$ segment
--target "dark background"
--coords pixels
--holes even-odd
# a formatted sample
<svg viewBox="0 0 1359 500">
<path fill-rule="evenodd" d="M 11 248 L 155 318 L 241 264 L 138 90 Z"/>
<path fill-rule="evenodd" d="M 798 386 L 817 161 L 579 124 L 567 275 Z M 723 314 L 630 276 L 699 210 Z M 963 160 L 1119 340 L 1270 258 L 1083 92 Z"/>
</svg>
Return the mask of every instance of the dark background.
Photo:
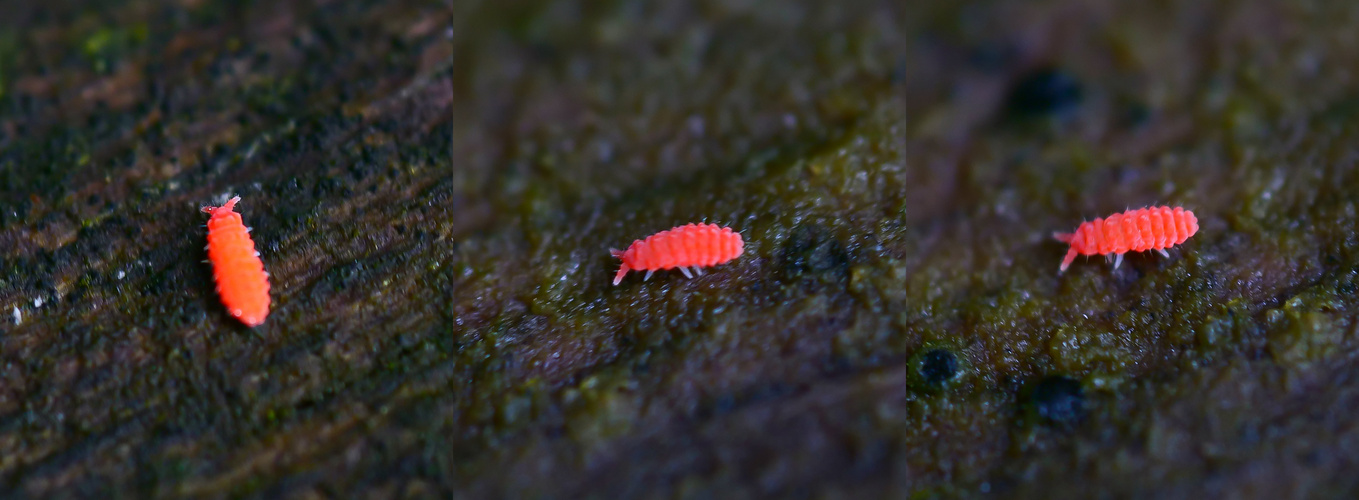
<svg viewBox="0 0 1359 500">
<path fill-rule="evenodd" d="M 1359 369 L 1355 366 L 1359 223 L 1359 3 L 1343 1 L 632 2 L 53 1 L 0 3 L 0 447 L 0 497 L 902 498 L 923 497 L 1352 497 L 1359 492 Z M 272 278 L 274 309 L 264 325 L 247 330 L 222 310 L 205 257 L 202 205 L 219 203 L 234 193 Z M 1092 218 L 1151 204 L 1182 205 L 1198 214 L 1201 232 L 1169 255 L 1131 254 L 1118 269 L 1094 257 L 1057 274 L 1065 247 L 1049 236 Z M 690 281 L 671 271 L 610 285 L 617 263 L 607 250 L 682 223 L 730 225 L 747 239 L 746 255 Z"/>
</svg>

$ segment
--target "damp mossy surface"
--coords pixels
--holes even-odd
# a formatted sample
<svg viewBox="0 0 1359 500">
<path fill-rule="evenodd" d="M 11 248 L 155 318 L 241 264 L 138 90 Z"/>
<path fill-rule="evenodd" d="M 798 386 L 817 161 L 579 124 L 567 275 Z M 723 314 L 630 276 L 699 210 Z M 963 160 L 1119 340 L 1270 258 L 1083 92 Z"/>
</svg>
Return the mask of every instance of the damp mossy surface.
<svg viewBox="0 0 1359 500">
<path fill-rule="evenodd" d="M 1354 496 L 1359 431 L 1345 418 L 1358 408 L 1359 265 L 1359 4 L 1340 2 L 724 2 L 245 2 L 156 0 L 28 3 L 4 8 L 0 39 L 0 497 L 860 498 L 1157 496 Z M 220 203 L 234 193 L 272 279 L 273 310 L 263 326 L 248 330 L 222 310 L 205 257 L 202 206 Z M 1085 257 L 1059 275 L 1064 246 L 1051 237 L 1094 217 L 1160 203 L 1193 209 L 1202 229 L 1168 256 L 1130 253 L 1119 266 Z M 744 235 L 746 254 L 691 280 L 675 272 L 632 273 L 614 287 L 612 249 L 689 221 L 722 224 Z"/>
</svg>

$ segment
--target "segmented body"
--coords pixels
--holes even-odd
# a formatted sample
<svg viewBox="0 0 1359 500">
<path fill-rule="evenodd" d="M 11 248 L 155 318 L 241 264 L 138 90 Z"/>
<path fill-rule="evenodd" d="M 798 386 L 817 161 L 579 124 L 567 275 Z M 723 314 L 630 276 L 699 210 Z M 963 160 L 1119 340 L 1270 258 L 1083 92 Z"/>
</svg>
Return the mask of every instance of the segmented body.
<svg viewBox="0 0 1359 500">
<path fill-rule="evenodd" d="M 613 282 L 616 286 L 630 270 L 647 270 L 646 280 L 654 271 L 678 268 L 688 277 L 692 277 L 690 267 L 695 274 L 702 274 L 699 268 L 726 263 L 738 257 L 743 253 L 744 245 L 741 235 L 728 228 L 706 223 L 692 223 L 654 234 L 643 240 L 635 240 L 624 252 L 611 248 L 611 254 L 623 261 Z"/>
<path fill-rule="evenodd" d="M 1158 250 L 1163 256 L 1168 256 L 1165 249 L 1181 244 L 1198 231 L 1197 219 L 1193 213 L 1180 207 L 1159 206 L 1131 210 L 1104 218 L 1082 223 L 1074 233 L 1055 233 L 1054 238 L 1072 245 L 1060 267 L 1060 271 L 1065 271 L 1078 255 L 1117 255 L 1116 268 L 1120 265 L 1123 254 L 1130 251 Z"/>
<path fill-rule="evenodd" d="M 221 207 L 204 207 L 202 211 L 212 214 L 207 224 L 207 253 L 214 270 L 214 276 L 220 298 L 230 314 L 252 328 L 262 323 L 268 314 L 270 302 L 268 277 L 247 227 L 243 223 L 240 214 L 235 212 L 234 207 L 241 197 L 234 197 Z"/>
</svg>

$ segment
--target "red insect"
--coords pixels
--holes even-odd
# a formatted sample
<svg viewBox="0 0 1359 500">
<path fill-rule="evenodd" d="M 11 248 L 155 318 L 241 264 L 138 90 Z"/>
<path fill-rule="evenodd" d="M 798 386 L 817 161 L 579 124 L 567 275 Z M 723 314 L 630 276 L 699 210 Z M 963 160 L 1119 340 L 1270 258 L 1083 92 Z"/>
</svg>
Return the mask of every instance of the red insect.
<svg viewBox="0 0 1359 500">
<path fill-rule="evenodd" d="M 234 206 L 242 199 L 238 196 L 233 198 L 220 207 L 203 207 L 201 211 L 212 214 L 207 224 L 208 231 L 206 251 L 213 266 L 217 289 L 223 303 L 231 314 L 247 325 L 253 327 L 262 323 L 267 315 L 270 306 L 268 275 L 249 235 L 250 228 L 244 226 L 240 215 L 234 211 Z"/>
<path fill-rule="evenodd" d="M 1053 233 L 1056 239 L 1071 245 L 1060 267 L 1059 273 L 1065 271 L 1078 255 L 1116 254 L 1115 269 L 1121 265 L 1123 254 L 1130 251 L 1156 250 L 1165 257 L 1169 256 L 1165 249 L 1181 244 L 1198 231 L 1197 219 L 1191 211 L 1178 207 L 1161 206 L 1131 210 L 1104 218 L 1082 223 L 1074 233 Z"/>
<path fill-rule="evenodd" d="M 741 235 L 727 228 L 711 224 L 695 224 L 691 223 L 652 235 L 643 240 L 635 240 L 626 251 L 610 250 L 613 256 L 621 259 L 622 263 L 614 279 L 614 285 L 618 285 L 630 270 L 648 270 L 644 280 L 649 279 L 655 270 L 668 270 L 678 267 L 686 277 L 693 278 L 691 272 L 702 275 L 700 268 L 726 263 L 738 257 L 743 253 L 744 245 Z"/>
</svg>

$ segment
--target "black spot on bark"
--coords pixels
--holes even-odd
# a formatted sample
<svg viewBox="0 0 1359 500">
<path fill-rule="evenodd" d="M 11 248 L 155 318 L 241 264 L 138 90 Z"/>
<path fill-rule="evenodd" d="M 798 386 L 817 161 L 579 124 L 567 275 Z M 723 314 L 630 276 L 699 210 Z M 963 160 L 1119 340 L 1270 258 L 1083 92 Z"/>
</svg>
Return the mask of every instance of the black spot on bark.
<svg viewBox="0 0 1359 500">
<path fill-rule="evenodd" d="M 914 353 L 909 362 L 909 383 L 914 389 L 926 392 L 935 392 L 943 389 L 962 374 L 963 368 L 962 363 L 951 349 L 944 347 L 928 347 Z"/>
<path fill-rule="evenodd" d="M 958 375 L 958 360 L 952 352 L 942 349 L 933 349 L 923 354 L 918 368 L 923 381 L 931 385 L 941 385 L 952 379 Z"/>
<path fill-rule="evenodd" d="M 1054 68 L 1044 68 L 1035 71 L 1021 78 L 1010 91 L 1007 102 L 1010 111 L 1015 114 L 1024 116 L 1055 115 L 1065 114 L 1073 111 L 1080 105 L 1083 95 L 1083 90 L 1080 84 L 1073 76 Z"/>
</svg>

